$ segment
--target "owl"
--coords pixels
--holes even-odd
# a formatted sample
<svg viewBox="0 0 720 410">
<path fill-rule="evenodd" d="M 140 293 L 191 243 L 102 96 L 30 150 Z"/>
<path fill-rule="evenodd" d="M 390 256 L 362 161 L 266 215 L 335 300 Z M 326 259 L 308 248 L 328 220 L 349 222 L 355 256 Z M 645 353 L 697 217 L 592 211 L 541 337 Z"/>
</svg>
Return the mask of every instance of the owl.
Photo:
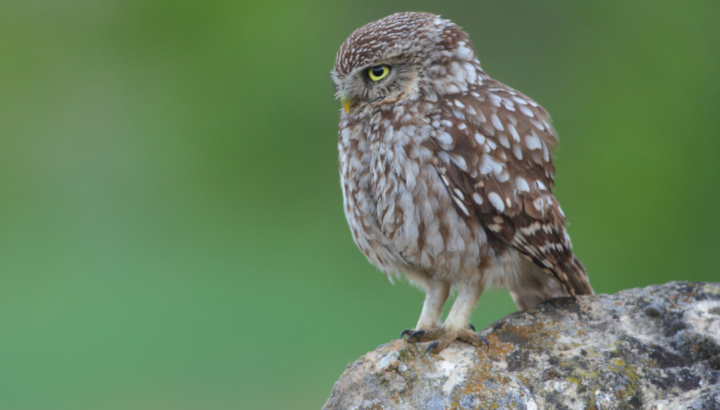
<svg viewBox="0 0 720 410">
<path fill-rule="evenodd" d="M 339 162 L 345 214 L 355 242 L 367 259 L 390 278 L 402 277 L 427 292 L 416 328 L 402 331 L 409 343 L 428 342 L 426 352 L 438 353 L 456 340 L 480 346 L 487 341 L 468 322 L 484 288 L 507 287 L 517 307 L 522 310 L 552 297 L 593 294 L 585 269 L 572 251 L 564 214 L 552 192 L 555 173 L 551 155 L 558 139 L 547 112 L 530 98 L 490 77 L 481 67 L 468 35 L 452 22 L 431 13 L 398 13 L 371 23 L 353 32 L 337 52 L 332 76 L 342 107 L 339 128 Z M 457 290 L 457 298 L 443 323 L 440 314 L 451 290 Z"/>
</svg>

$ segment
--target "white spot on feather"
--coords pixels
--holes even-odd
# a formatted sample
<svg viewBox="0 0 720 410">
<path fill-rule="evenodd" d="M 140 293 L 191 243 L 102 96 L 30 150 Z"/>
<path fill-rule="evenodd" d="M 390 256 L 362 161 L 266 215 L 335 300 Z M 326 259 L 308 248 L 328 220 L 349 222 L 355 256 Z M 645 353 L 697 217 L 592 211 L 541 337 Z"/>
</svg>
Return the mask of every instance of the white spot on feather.
<svg viewBox="0 0 720 410">
<path fill-rule="evenodd" d="M 533 150 L 542 148 L 542 144 L 539 137 L 538 136 L 534 131 L 532 131 L 532 135 L 527 135 L 525 138 L 526 145 L 528 149 Z"/>
<path fill-rule="evenodd" d="M 530 188 L 528 183 L 525 179 L 521 177 L 517 177 L 515 181 L 515 184 L 518 191 L 520 191 L 529 192 Z"/>
<path fill-rule="evenodd" d="M 453 196 L 454 201 L 463 212 L 466 216 L 468 216 L 470 215 L 466 207 L 465 206 L 457 197 Z"/>
<path fill-rule="evenodd" d="M 456 56 L 461 59 L 464 60 L 472 60 L 473 54 L 472 50 L 468 47 L 462 46 L 463 47 L 459 47 L 456 51 Z"/>
<path fill-rule="evenodd" d="M 512 124 L 508 124 L 508 129 L 514 141 L 518 142 L 520 141 L 520 137 L 516 129 Z"/>
<path fill-rule="evenodd" d="M 544 213 L 545 206 L 544 202 L 543 197 L 537 197 L 533 202 L 534 207 L 539 211 L 543 212 Z"/>
<path fill-rule="evenodd" d="M 448 146 L 452 146 L 453 144 L 453 140 L 451 136 L 449 134 L 445 132 L 440 132 L 436 137 L 440 143 L 441 142 L 444 145 Z"/>
<path fill-rule="evenodd" d="M 480 171 L 484 176 L 490 173 L 499 174 L 503 171 L 503 167 L 501 163 L 495 161 L 493 157 L 487 154 L 483 154 L 483 162 Z"/>
<path fill-rule="evenodd" d="M 533 118 L 534 116 L 534 114 L 528 107 L 524 106 L 519 106 L 520 111 L 525 115 L 528 117 Z"/>
<path fill-rule="evenodd" d="M 510 144 L 508 139 L 506 135 L 504 134 L 500 134 L 498 137 L 500 144 L 506 148 L 510 148 Z"/>
<path fill-rule="evenodd" d="M 495 192 L 491 192 L 488 194 L 488 198 L 491 203 L 498 211 L 502 213 L 504 211 L 505 207 L 505 206 L 500 195 Z"/>
<path fill-rule="evenodd" d="M 514 145 L 513 146 L 513 152 L 515 156 L 518 160 L 522 160 L 523 158 L 522 150 L 520 146 L 521 145 L 516 144 Z"/>
<path fill-rule="evenodd" d="M 467 80 L 470 83 L 475 83 L 475 82 L 477 78 L 477 74 L 474 66 L 470 63 L 464 63 L 463 66 L 465 68 Z"/>
<path fill-rule="evenodd" d="M 463 157 L 459 156 L 453 156 L 452 159 L 453 163 L 455 163 L 457 167 L 466 172 L 468 171 L 467 165 L 465 160 Z"/>
<path fill-rule="evenodd" d="M 500 131 L 504 131 L 504 129 L 503 125 L 499 119 L 496 113 L 493 113 L 491 117 L 492 122 L 494 127 L 498 130 Z"/>
<path fill-rule="evenodd" d="M 549 162 L 550 161 L 550 157 L 549 150 L 547 147 L 547 146 L 543 141 L 542 146 L 543 158 L 545 162 Z"/>
<path fill-rule="evenodd" d="M 496 175 L 496 180 L 499 182 L 503 183 L 509 180 L 509 174 L 507 170 L 503 170 L 501 173 Z"/>
<path fill-rule="evenodd" d="M 503 104 L 508 111 L 514 112 L 515 110 L 514 104 L 510 100 L 506 99 L 503 99 Z"/>
<path fill-rule="evenodd" d="M 454 84 L 451 83 L 446 85 L 446 92 L 451 94 L 460 93 L 461 91 L 459 87 Z"/>
<path fill-rule="evenodd" d="M 542 123 L 533 119 L 529 119 L 529 120 L 538 130 L 543 131 L 544 131 L 544 127 Z"/>
</svg>

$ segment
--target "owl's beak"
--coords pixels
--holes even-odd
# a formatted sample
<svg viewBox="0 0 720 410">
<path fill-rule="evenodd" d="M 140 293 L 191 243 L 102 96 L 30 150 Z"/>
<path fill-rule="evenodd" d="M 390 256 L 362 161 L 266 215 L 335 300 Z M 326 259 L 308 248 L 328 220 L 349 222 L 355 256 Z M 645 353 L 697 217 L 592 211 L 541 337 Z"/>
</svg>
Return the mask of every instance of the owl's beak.
<svg viewBox="0 0 720 410">
<path fill-rule="evenodd" d="M 348 94 L 344 92 L 342 92 L 341 97 L 341 104 L 346 113 L 349 113 L 350 109 L 357 103 L 357 99 Z"/>
</svg>

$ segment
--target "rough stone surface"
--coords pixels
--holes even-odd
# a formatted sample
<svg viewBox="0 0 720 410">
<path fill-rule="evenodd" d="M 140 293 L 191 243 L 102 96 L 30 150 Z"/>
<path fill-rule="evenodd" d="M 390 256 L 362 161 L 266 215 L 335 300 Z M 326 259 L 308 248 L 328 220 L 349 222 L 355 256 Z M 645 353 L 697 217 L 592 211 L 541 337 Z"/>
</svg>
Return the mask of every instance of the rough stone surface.
<svg viewBox="0 0 720 410">
<path fill-rule="evenodd" d="M 409 345 L 403 339 L 387 343 L 350 364 L 335 385 L 323 409 L 364 410 L 397 409 L 425 409 L 429 410 L 510 409 L 526 410 L 547 409 L 669 409 L 720 410 L 720 283 L 671 282 L 667 284 L 623 291 L 616 294 L 581 297 L 576 300 L 565 298 L 547 301 L 526 311 L 512 314 L 496 322 L 482 332 L 490 343 L 490 349 L 476 348 L 457 341 L 438 355 L 424 354 L 424 345 Z"/>
</svg>

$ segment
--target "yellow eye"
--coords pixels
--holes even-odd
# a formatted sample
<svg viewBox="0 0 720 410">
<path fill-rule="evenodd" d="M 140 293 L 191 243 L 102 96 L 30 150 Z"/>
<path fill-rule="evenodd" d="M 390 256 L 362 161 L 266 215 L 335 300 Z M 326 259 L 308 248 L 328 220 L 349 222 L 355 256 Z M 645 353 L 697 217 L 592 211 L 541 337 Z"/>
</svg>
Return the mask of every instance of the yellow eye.
<svg viewBox="0 0 720 410">
<path fill-rule="evenodd" d="M 371 80 L 376 82 L 381 80 L 388 75 L 390 71 L 390 67 L 386 65 L 377 66 L 373 67 L 368 70 L 368 75 Z"/>
</svg>

